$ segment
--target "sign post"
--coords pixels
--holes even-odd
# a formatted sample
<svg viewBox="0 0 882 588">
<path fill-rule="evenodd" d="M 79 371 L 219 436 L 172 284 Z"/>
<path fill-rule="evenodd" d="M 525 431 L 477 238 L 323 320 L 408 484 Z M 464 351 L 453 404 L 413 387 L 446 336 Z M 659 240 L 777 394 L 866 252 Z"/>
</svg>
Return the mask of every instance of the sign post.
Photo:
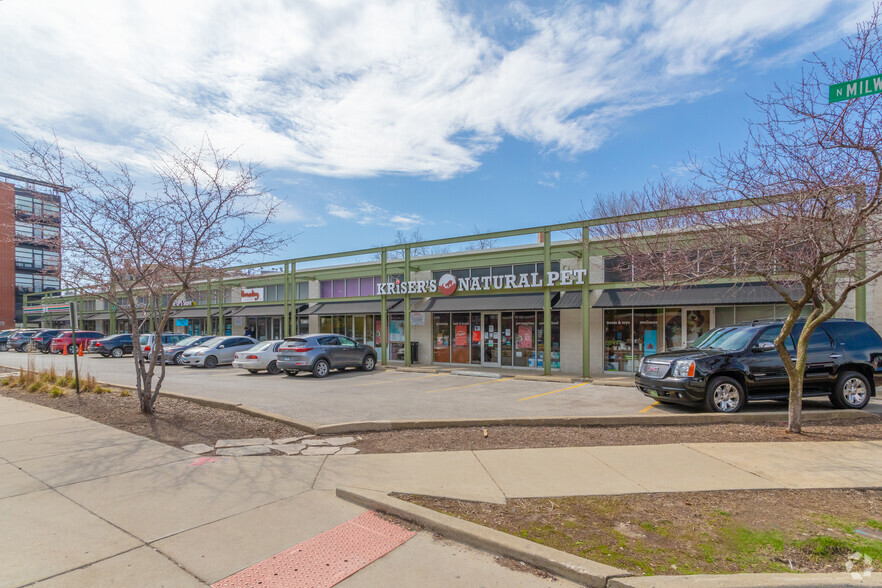
<svg viewBox="0 0 882 588">
<path fill-rule="evenodd" d="M 78 375 L 78 352 L 76 335 L 77 315 L 77 305 L 76 301 L 71 301 L 69 304 L 69 312 L 72 335 L 72 344 L 74 348 L 73 359 L 74 357 L 74 367 L 76 391 L 78 396 L 80 393 L 80 385 Z"/>
<path fill-rule="evenodd" d="M 875 94 L 882 92 L 882 74 L 875 75 L 829 86 L 829 103 L 843 101 Z"/>
</svg>

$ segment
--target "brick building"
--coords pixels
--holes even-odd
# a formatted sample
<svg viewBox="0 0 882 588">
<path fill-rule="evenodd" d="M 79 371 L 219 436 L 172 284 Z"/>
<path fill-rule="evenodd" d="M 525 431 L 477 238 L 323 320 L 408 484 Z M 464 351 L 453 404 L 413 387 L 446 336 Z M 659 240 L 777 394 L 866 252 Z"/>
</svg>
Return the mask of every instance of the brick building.
<svg viewBox="0 0 882 588">
<path fill-rule="evenodd" d="M 58 289 L 60 285 L 60 196 L 68 190 L 61 186 L 0 172 L 0 330 L 11 328 L 22 321 L 22 298 L 24 294 Z"/>
</svg>

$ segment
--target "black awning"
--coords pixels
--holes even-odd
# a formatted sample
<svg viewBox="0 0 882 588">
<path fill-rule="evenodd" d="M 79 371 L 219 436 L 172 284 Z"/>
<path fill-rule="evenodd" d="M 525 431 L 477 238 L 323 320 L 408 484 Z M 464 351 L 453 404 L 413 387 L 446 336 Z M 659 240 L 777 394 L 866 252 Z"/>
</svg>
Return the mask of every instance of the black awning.
<svg viewBox="0 0 882 588">
<path fill-rule="evenodd" d="M 692 286 L 674 289 L 641 288 L 604 290 L 592 307 L 597 308 L 638 307 L 655 307 L 674 306 L 678 307 L 693 306 L 743 305 L 783 303 L 781 296 L 767 284 L 757 284 L 723 284 Z M 787 287 L 786 289 L 791 296 L 801 296 L 800 288 Z"/>
<path fill-rule="evenodd" d="M 377 314 L 381 313 L 381 300 L 366 300 L 364 301 L 336 302 L 318 303 L 297 314 L 302 315 L 316 315 Z M 392 300 L 387 300 L 387 311 L 390 311 L 400 303 L 402 299 L 396 299 Z"/>
<path fill-rule="evenodd" d="M 554 305 L 554 309 L 560 310 L 561 309 L 578 309 L 582 307 L 582 293 L 579 291 L 566 291 L 561 296 L 557 303 Z"/>
<path fill-rule="evenodd" d="M 181 310 L 172 311 L 171 318 L 199 318 L 206 317 L 208 311 L 204 308 L 185 308 Z"/>
<path fill-rule="evenodd" d="M 282 316 L 284 313 L 284 305 L 260 305 L 258 306 L 247 306 L 239 308 L 234 314 L 234 316 L 243 316 L 247 317 L 258 316 Z"/>
<path fill-rule="evenodd" d="M 506 310 L 540 310 L 544 308 L 544 294 L 520 294 L 516 295 L 459 296 L 447 297 L 435 297 L 424 299 L 412 305 L 411 310 L 418 312 L 452 312 Z"/>
</svg>

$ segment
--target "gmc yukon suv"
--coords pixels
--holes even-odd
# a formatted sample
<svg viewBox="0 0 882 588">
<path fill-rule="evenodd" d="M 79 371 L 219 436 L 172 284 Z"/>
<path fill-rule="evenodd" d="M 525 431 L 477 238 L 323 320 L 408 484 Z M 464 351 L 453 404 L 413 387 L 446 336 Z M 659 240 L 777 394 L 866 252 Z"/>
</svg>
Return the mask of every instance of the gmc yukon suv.
<svg viewBox="0 0 882 588">
<path fill-rule="evenodd" d="M 788 379 L 782 360 L 773 343 L 782 328 L 782 321 L 756 321 L 752 323 L 713 329 L 697 340 L 689 347 L 647 356 L 643 359 L 635 378 L 636 386 L 646 395 L 661 402 L 703 406 L 712 412 L 736 413 L 752 400 L 786 400 L 789 393 Z M 803 392 L 804 397 L 828 396 L 835 407 L 860 409 L 865 407 L 882 382 L 882 340 L 877 332 L 864 322 L 844 319 L 831 319 L 819 326 L 809 340 Z M 791 361 L 795 361 L 795 343 L 803 329 L 804 321 L 796 323 L 785 344 L 791 355 Z"/>
</svg>

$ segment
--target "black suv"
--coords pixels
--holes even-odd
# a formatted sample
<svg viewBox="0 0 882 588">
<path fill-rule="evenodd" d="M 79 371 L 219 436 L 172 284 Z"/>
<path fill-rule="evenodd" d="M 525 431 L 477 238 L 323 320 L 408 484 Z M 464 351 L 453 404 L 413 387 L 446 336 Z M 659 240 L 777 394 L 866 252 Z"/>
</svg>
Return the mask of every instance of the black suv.
<svg viewBox="0 0 882 588">
<path fill-rule="evenodd" d="M 32 336 L 30 340 L 35 349 L 43 353 L 49 353 L 51 340 L 63 331 L 59 329 L 55 329 L 53 330 L 43 330 L 36 333 Z"/>
<path fill-rule="evenodd" d="M 643 394 L 662 402 L 702 406 L 713 412 L 733 413 L 741 410 L 749 400 L 779 400 L 789 398 L 788 376 L 773 342 L 783 326 L 781 321 L 754 321 L 753 323 L 713 329 L 698 339 L 689 347 L 644 357 L 634 381 Z M 830 319 L 817 328 L 809 340 L 803 397 L 828 396 L 836 408 L 863 408 L 876 393 L 876 387 L 882 385 L 882 339 L 867 323 L 846 319 Z M 804 325 L 804 320 L 796 323 L 785 344 L 795 361 L 795 345 Z"/>
<path fill-rule="evenodd" d="M 110 357 L 119 358 L 126 354 L 131 354 L 133 351 L 133 342 L 131 334 L 118 334 L 92 341 L 89 346 L 90 350 L 94 349 L 94 351 L 105 357 L 112 356 Z"/>
</svg>

